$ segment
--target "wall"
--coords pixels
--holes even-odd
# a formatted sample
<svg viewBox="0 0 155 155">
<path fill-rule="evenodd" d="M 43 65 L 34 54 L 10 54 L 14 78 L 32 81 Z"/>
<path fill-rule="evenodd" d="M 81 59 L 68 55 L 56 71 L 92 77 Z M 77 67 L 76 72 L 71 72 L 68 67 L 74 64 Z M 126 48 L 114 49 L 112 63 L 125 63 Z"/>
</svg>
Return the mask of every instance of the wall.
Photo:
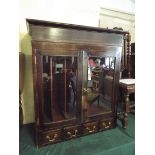
<svg viewBox="0 0 155 155">
<path fill-rule="evenodd" d="M 109 2 L 98 0 L 32 0 L 20 0 L 19 3 L 20 15 L 19 36 L 19 50 L 25 54 L 25 75 L 23 92 L 22 94 L 23 102 L 24 124 L 34 122 L 34 107 L 33 90 L 32 69 L 32 53 L 30 37 L 27 33 L 26 20 L 24 19 L 29 18 L 38 19 L 52 21 L 68 23 L 82 25 L 94 26 L 98 26 L 99 22 L 99 18 L 101 18 L 100 26 L 103 27 L 111 27 L 115 24 L 110 20 L 112 19 L 107 19 L 106 17 L 102 18 L 103 16 L 101 15 L 102 11 L 100 10 L 100 6 L 105 6 L 105 4 L 109 4 Z M 115 5 L 119 9 L 123 8 L 127 9 L 125 11 L 131 10 L 129 9 L 131 8 L 125 8 L 127 0 L 118 4 L 120 5 L 119 6 Z M 104 22 L 102 22 L 103 20 L 104 18 Z M 111 5 L 107 6 L 108 7 Z"/>
<path fill-rule="evenodd" d="M 135 42 L 135 15 L 131 13 L 123 12 L 117 11 L 119 10 L 114 10 L 105 8 L 101 8 L 100 11 L 100 16 L 99 27 L 107 28 L 111 28 L 111 29 L 115 27 L 120 27 L 124 29 L 122 30 L 129 31 L 131 35 L 131 42 Z"/>
<path fill-rule="evenodd" d="M 118 11 L 125 12 L 131 14 L 135 14 L 135 0 L 100 0 L 100 6 L 103 8 L 105 8 Z"/>
</svg>

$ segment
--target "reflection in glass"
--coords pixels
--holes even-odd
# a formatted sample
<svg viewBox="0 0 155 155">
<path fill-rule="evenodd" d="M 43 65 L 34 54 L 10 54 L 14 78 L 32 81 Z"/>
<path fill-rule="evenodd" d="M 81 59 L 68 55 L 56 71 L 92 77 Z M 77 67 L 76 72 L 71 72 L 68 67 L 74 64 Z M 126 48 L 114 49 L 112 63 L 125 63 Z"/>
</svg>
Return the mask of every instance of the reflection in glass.
<svg viewBox="0 0 155 155">
<path fill-rule="evenodd" d="M 70 57 L 52 56 L 54 57 L 47 56 L 43 56 L 42 61 L 43 59 L 43 71 L 42 75 L 43 81 L 43 96 L 44 102 L 43 100 L 44 112 L 44 120 L 45 122 L 54 121 L 59 121 L 61 120 L 75 118 L 76 116 L 76 106 L 77 108 L 76 100 L 76 96 L 77 66 L 77 57 Z"/>
<path fill-rule="evenodd" d="M 112 90 L 113 84 L 115 60 L 114 57 L 89 57 L 88 64 L 88 91 L 87 95 L 88 107 L 88 114 L 89 116 L 99 114 L 106 112 L 110 112 L 111 110 L 112 94 Z"/>
</svg>

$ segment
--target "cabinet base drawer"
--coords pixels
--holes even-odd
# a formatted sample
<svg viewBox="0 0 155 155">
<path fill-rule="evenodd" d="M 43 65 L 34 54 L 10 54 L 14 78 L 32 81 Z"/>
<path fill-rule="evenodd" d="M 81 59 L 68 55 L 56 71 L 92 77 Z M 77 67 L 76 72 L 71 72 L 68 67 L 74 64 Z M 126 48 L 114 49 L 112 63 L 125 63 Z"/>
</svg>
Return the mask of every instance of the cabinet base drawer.
<svg viewBox="0 0 155 155">
<path fill-rule="evenodd" d="M 70 139 L 78 137 L 81 135 L 81 125 L 77 126 L 72 126 L 64 128 L 64 138 L 66 139 Z"/>
<path fill-rule="evenodd" d="M 99 131 L 101 131 L 111 129 L 115 127 L 116 126 L 114 118 L 107 118 L 109 119 L 104 119 L 92 122 L 76 125 L 69 126 L 59 129 L 55 129 L 47 131 L 43 131 L 38 134 L 39 139 L 38 140 L 40 141 L 37 141 L 38 146 L 43 146 L 49 144 L 57 143 L 62 141 L 71 139 L 79 137 L 83 135 L 87 135 L 95 133 Z"/>
<path fill-rule="evenodd" d="M 40 145 L 44 145 L 52 143 L 56 143 L 62 140 L 62 134 L 60 129 L 56 129 L 58 130 L 51 130 L 47 132 L 42 132 L 40 135 Z"/>
<path fill-rule="evenodd" d="M 89 123 L 83 124 L 83 135 L 94 133 L 98 131 L 98 122 L 93 122 Z"/>
<path fill-rule="evenodd" d="M 99 128 L 101 128 L 99 130 L 101 131 L 109 129 L 114 128 L 114 121 L 115 120 L 111 119 L 104 120 L 106 119 L 102 120 L 101 120 L 99 124 Z"/>
</svg>

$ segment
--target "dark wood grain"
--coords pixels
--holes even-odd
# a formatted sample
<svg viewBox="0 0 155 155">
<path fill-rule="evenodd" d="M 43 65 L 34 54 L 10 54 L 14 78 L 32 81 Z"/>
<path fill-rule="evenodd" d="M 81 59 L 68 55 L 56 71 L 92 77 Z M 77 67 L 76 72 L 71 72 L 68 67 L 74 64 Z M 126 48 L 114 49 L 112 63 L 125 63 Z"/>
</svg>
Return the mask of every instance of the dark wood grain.
<svg viewBox="0 0 155 155">
<path fill-rule="evenodd" d="M 128 31 L 124 31 L 113 29 L 109 29 L 94 27 L 79 25 L 70 24 L 66 23 L 62 23 L 49 21 L 40 20 L 32 19 L 26 19 L 27 23 L 34 25 L 42 26 L 45 27 L 43 26 L 54 27 L 60 28 L 62 27 L 67 29 L 71 29 L 84 30 L 90 31 L 105 32 L 119 34 L 124 34 L 129 33 Z M 31 29 L 30 29 L 28 24 L 28 28 L 31 32 Z"/>
<path fill-rule="evenodd" d="M 128 35 L 129 33 L 125 31 L 106 29 L 68 24 L 37 20 L 27 19 L 27 25 L 31 36 L 32 46 L 33 81 L 34 89 L 35 117 L 36 143 L 38 147 L 70 139 L 104 130 L 107 130 L 116 127 L 117 108 L 117 93 L 119 85 L 119 77 L 120 73 L 122 52 L 127 52 L 128 48 L 124 48 L 124 43 L 129 46 L 129 38 L 124 39 L 124 36 Z M 89 57 L 103 58 L 108 57 L 113 57 L 115 62 L 112 74 L 113 78 L 111 81 L 111 90 L 110 111 L 97 113 L 93 115 L 88 115 L 88 95 L 86 91 L 87 89 L 87 77 L 88 61 Z M 71 71 L 76 74 L 76 87 L 74 96 L 76 101 L 72 106 L 69 96 L 70 96 L 69 91 L 71 87 L 68 74 Z M 52 90 L 47 91 L 44 87 L 43 75 L 46 73 L 50 79 L 49 86 Z M 44 65 L 43 58 L 48 57 L 50 67 L 49 72 L 44 71 L 43 66 Z M 56 64 L 63 67 L 60 72 L 56 70 Z M 73 63 L 70 67 L 70 59 Z M 48 99 L 48 95 L 46 93 L 50 94 L 50 99 Z M 127 59 L 123 56 L 123 61 Z M 75 62 L 75 57 L 77 60 L 77 65 Z"/>
</svg>

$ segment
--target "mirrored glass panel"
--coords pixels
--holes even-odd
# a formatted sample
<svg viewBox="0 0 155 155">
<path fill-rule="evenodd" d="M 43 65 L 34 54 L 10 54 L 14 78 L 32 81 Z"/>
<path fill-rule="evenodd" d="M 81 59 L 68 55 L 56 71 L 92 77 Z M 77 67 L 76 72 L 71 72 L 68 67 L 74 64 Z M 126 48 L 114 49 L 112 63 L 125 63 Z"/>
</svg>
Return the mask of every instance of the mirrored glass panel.
<svg viewBox="0 0 155 155">
<path fill-rule="evenodd" d="M 108 112 L 111 112 L 112 108 L 111 106 L 112 104 L 112 93 L 114 74 L 115 58 L 113 57 L 89 57 L 88 62 L 88 74 L 87 93 L 88 113 L 88 117 L 90 116 Z"/>
<path fill-rule="evenodd" d="M 53 122 L 68 119 L 72 119 L 76 117 L 77 101 L 76 102 L 77 86 L 76 88 L 77 80 L 77 57 L 54 56 L 50 57 L 51 56 L 44 56 L 42 57 L 43 65 L 43 71 L 42 75 L 43 83 L 43 107 L 44 111 L 43 112 L 44 118 L 44 122 L 48 122 L 53 121 Z"/>
</svg>

